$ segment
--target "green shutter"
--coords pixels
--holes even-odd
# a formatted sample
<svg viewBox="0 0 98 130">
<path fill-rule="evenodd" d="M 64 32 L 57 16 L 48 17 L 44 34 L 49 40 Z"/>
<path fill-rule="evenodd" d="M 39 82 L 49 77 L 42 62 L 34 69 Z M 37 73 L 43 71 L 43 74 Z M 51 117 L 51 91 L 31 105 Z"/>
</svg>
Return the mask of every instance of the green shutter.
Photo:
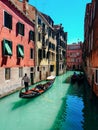
<svg viewBox="0 0 98 130">
<path fill-rule="evenodd" d="M 23 59 L 24 55 L 24 47 L 22 45 L 18 44 L 17 49 L 17 55 L 18 57 L 22 57 Z"/>
<path fill-rule="evenodd" d="M 5 43 L 5 48 L 8 54 L 8 55 L 12 55 L 12 52 L 10 47 L 8 43 Z"/>
<path fill-rule="evenodd" d="M 10 55 L 11 57 L 12 53 L 12 42 L 4 39 L 3 42 L 3 55 Z"/>
<path fill-rule="evenodd" d="M 24 57 L 24 53 L 23 50 L 19 45 L 19 49 L 18 47 L 19 51 L 19 53 L 21 57 Z"/>
</svg>

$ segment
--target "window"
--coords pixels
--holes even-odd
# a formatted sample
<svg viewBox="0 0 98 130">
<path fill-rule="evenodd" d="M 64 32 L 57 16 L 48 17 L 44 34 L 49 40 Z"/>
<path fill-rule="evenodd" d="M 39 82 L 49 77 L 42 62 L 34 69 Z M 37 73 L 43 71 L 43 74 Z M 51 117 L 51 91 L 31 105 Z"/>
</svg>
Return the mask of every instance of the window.
<svg viewBox="0 0 98 130">
<path fill-rule="evenodd" d="M 49 42 L 49 49 L 51 49 L 52 44 L 53 43 Z"/>
<path fill-rule="evenodd" d="M 10 78 L 10 68 L 5 68 L 5 80 L 9 80 Z"/>
<path fill-rule="evenodd" d="M 16 26 L 18 26 L 16 28 L 17 30 L 17 34 L 19 34 L 23 36 L 24 36 L 24 24 L 23 24 L 19 22 L 18 22 Z"/>
<path fill-rule="evenodd" d="M 30 40 L 34 41 L 35 38 L 34 31 L 30 30 L 29 35 L 29 42 Z"/>
<path fill-rule="evenodd" d="M 23 77 L 23 68 L 21 67 L 19 67 L 19 77 Z"/>
<path fill-rule="evenodd" d="M 38 33 L 38 41 L 41 41 L 41 35 L 42 34 Z"/>
<path fill-rule="evenodd" d="M 38 18 L 38 24 L 41 25 L 41 20 L 42 19 Z"/>
<path fill-rule="evenodd" d="M 3 42 L 2 50 L 4 51 L 2 51 L 4 56 L 12 56 L 12 42 L 8 40 L 4 39 Z"/>
<path fill-rule="evenodd" d="M 47 55 L 48 60 L 50 57 L 50 52 L 48 50 Z"/>
<path fill-rule="evenodd" d="M 95 82 L 98 86 L 98 69 L 96 69 L 95 72 Z"/>
<path fill-rule="evenodd" d="M 24 58 L 24 49 L 23 45 L 18 44 L 17 47 L 17 57 L 20 58 Z"/>
<path fill-rule="evenodd" d="M 39 71 L 39 65 L 37 68 L 37 71 Z"/>
<path fill-rule="evenodd" d="M 45 25 L 46 24 L 42 23 L 42 32 L 44 36 L 46 34 L 45 29 Z"/>
<path fill-rule="evenodd" d="M 48 35 L 51 36 L 51 30 L 49 29 L 48 31 Z"/>
<path fill-rule="evenodd" d="M 60 63 L 59 68 L 59 70 L 62 70 L 62 65 Z"/>
<path fill-rule="evenodd" d="M 42 57 L 42 50 L 40 48 L 38 51 L 38 57 L 41 61 Z"/>
<path fill-rule="evenodd" d="M 4 12 L 4 26 L 10 29 L 12 29 L 12 16 L 5 11 Z"/>
<path fill-rule="evenodd" d="M 46 56 L 46 53 L 44 49 L 43 51 L 43 58 L 47 57 Z"/>
<path fill-rule="evenodd" d="M 30 72 L 34 72 L 34 68 L 32 66 L 30 69 Z"/>
<path fill-rule="evenodd" d="M 34 57 L 34 50 L 32 49 L 30 49 L 30 58 L 33 59 Z"/>
<path fill-rule="evenodd" d="M 53 72 L 54 70 L 54 65 L 50 65 L 50 72 Z"/>
<path fill-rule="evenodd" d="M 45 67 L 43 67 L 43 71 L 45 71 Z"/>
<path fill-rule="evenodd" d="M 51 47 L 54 51 L 55 49 L 55 45 L 53 44 L 51 44 Z"/>
</svg>

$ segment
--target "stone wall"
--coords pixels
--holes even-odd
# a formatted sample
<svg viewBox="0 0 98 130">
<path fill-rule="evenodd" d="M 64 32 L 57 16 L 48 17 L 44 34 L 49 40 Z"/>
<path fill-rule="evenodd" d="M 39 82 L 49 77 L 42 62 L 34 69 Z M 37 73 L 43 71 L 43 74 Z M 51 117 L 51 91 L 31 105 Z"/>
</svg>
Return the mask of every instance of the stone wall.
<svg viewBox="0 0 98 130">
<path fill-rule="evenodd" d="M 7 95 L 10 93 L 12 93 L 16 91 L 17 90 L 18 90 L 23 87 L 22 82 L 22 77 L 19 77 L 19 68 L 17 67 L 13 68 L 11 68 L 11 79 L 7 80 L 5 80 L 5 68 L 0 68 L 0 97 Z M 24 67 L 23 70 L 23 76 L 26 72 L 30 78 L 30 68 L 28 67 Z"/>
</svg>

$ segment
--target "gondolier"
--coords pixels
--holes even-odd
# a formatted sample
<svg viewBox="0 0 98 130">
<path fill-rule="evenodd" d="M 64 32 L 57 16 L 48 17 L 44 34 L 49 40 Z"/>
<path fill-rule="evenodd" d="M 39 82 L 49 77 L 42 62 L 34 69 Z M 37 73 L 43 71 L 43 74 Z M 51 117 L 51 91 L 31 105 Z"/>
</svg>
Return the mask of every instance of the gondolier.
<svg viewBox="0 0 98 130">
<path fill-rule="evenodd" d="M 28 89 L 30 80 L 26 73 L 25 72 L 25 76 L 21 79 L 24 80 L 25 90 L 27 93 Z"/>
<path fill-rule="evenodd" d="M 39 84 L 32 88 L 27 91 L 29 92 L 24 92 L 23 89 L 20 90 L 19 95 L 20 98 L 33 98 L 38 96 L 47 91 L 48 89 L 52 87 L 52 83 L 53 85 L 55 78 L 53 81 L 53 79 L 43 84 Z"/>
</svg>

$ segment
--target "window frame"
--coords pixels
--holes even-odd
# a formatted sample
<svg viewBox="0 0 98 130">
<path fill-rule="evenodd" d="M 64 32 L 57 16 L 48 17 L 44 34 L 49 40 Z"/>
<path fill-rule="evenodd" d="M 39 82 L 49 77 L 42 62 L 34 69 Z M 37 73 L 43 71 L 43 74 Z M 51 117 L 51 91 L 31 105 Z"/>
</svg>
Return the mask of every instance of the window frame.
<svg viewBox="0 0 98 130">
<path fill-rule="evenodd" d="M 10 80 L 11 78 L 11 68 L 5 68 L 5 80 Z M 8 74 L 7 75 L 7 73 L 8 73 Z"/>
<path fill-rule="evenodd" d="M 12 52 L 12 41 L 6 40 L 8 39 L 3 39 L 2 45 L 3 43 L 2 48 L 2 55 L 5 56 L 12 56 L 13 54 L 14 53 L 10 54 L 7 54 L 7 49 L 6 51 L 5 43 L 7 43 L 11 50 Z"/>
<path fill-rule="evenodd" d="M 30 59 L 34 59 L 34 49 L 32 48 L 30 48 Z"/>
<path fill-rule="evenodd" d="M 38 32 L 38 41 L 41 41 L 41 33 Z"/>
<path fill-rule="evenodd" d="M 54 65 L 50 65 L 50 72 L 53 72 L 54 70 Z"/>
<path fill-rule="evenodd" d="M 38 25 L 41 25 L 42 24 L 42 20 L 38 17 Z"/>
<path fill-rule="evenodd" d="M 26 35 L 25 34 L 25 25 L 22 23 L 18 21 L 16 25 L 16 30 L 17 34 L 18 34 L 22 36 Z"/>
<path fill-rule="evenodd" d="M 98 84 L 98 69 L 95 69 L 94 81 L 97 86 Z M 97 73 L 96 72 L 97 70 Z M 97 78 L 96 76 L 97 75 Z M 97 82 L 96 83 L 96 81 L 97 81 Z"/>
<path fill-rule="evenodd" d="M 3 19 L 4 17 L 4 22 L 3 23 L 4 27 L 8 28 L 8 29 L 12 30 L 12 15 L 8 13 L 8 12 L 4 10 Z M 7 23 L 6 21 L 7 18 Z M 9 22 L 8 23 L 8 21 L 9 21 Z M 11 22 L 11 23 L 10 24 L 10 22 Z"/>
<path fill-rule="evenodd" d="M 23 77 L 23 67 L 19 67 L 19 78 Z"/>
<path fill-rule="evenodd" d="M 24 58 L 24 55 L 22 57 L 19 53 L 19 46 L 22 50 L 24 54 L 24 47 L 24 46 L 20 44 L 18 44 L 17 47 L 17 57 L 20 58 Z"/>
<path fill-rule="evenodd" d="M 35 35 L 34 31 L 30 30 L 29 33 L 29 41 L 34 41 L 35 39 Z"/>
</svg>

